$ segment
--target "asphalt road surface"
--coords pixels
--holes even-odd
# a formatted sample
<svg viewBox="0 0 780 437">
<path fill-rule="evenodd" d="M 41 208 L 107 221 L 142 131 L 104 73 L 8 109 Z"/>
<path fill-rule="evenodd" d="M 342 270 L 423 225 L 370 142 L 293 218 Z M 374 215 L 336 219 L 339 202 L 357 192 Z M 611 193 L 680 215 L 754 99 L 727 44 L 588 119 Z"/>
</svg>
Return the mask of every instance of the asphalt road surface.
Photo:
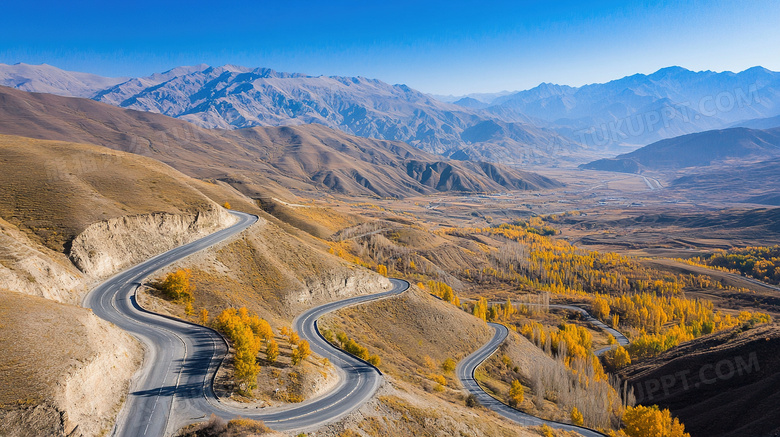
<svg viewBox="0 0 780 437">
<path fill-rule="evenodd" d="M 487 324 L 495 329 L 494 337 L 479 349 L 458 363 L 456 373 L 464 388 L 476 397 L 480 404 L 506 418 L 524 426 L 540 426 L 545 423 L 552 428 L 577 432 L 586 437 L 600 437 L 605 435 L 589 429 L 542 419 L 519 411 L 495 399 L 481 388 L 477 382 L 474 375 L 477 367 L 494 353 L 507 337 L 509 331 L 505 326 L 493 323 Z"/>
<path fill-rule="evenodd" d="M 112 432 L 114 436 L 159 436 L 173 434 L 183 425 L 208 418 L 212 414 L 229 419 L 238 415 L 258 420 L 279 431 L 306 430 L 334 421 L 356 409 L 373 396 L 382 381 L 382 374 L 371 365 L 331 346 L 316 331 L 317 318 L 329 312 L 345 307 L 400 294 L 408 288 L 408 282 L 391 279 L 393 289 L 382 293 L 355 297 L 313 308 L 296 318 L 293 323 L 300 336 L 310 343 L 312 351 L 329 359 L 342 377 L 336 387 L 327 393 L 303 403 L 277 408 L 234 408 L 220 403 L 213 391 L 213 378 L 227 351 L 227 345 L 221 336 L 211 329 L 147 312 L 135 301 L 135 291 L 144 279 L 157 270 L 241 232 L 256 222 L 258 217 L 233 211 L 239 220 L 234 225 L 191 243 L 171 250 L 122 272 L 104 282 L 89 293 L 83 304 L 98 316 L 129 332 L 145 345 L 144 364 L 131 385 L 129 395 Z"/>
</svg>

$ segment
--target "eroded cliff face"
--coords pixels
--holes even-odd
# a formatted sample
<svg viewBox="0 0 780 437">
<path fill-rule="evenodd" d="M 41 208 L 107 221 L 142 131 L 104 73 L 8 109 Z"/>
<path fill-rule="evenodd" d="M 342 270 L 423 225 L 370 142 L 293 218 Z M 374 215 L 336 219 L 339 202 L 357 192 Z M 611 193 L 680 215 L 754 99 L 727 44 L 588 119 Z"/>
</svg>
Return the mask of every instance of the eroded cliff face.
<svg viewBox="0 0 780 437">
<path fill-rule="evenodd" d="M 291 289 L 287 297 L 288 304 L 294 308 L 302 306 L 306 307 L 317 304 L 344 299 L 348 297 L 365 294 L 373 294 L 388 290 L 393 286 L 388 279 L 368 270 L 344 266 L 338 266 L 322 272 L 317 276 L 304 279 L 299 290 Z"/>
<path fill-rule="evenodd" d="M 32 241 L 16 227 L 0 218 L 0 289 L 13 290 L 22 293 L 42 297 L 60 302 L 77 303 L 79 299 L 86 291 L 84 275 L 70 263 L 64 255 L 53 251 Z"/>
<path fill-rule="evenodd" d="M 143 354 L 140 345 L 125 332 L 90 314 L 82 323 L 93 349 L 90 356 L 70 369 L 59 382 L 54 398 L 56 404 L 65 414 L 65 430 L 71 430 L 78 427 L 79 433 L 85 436 L 97 436 L 111 430 L 127 393 L 131 379 L 140 365 Z"/>
<path fill-rule="evenodd" d="M 69 256 L 54 251 L 32 240 L 15 226 L 0 218 L 0 288 L 45 298 L 64 303 L 78 304 L 96 279 L 106 278 L 124 268 L 233 224 L 237 219 L 222 208 L 215 206 L 211 208 L 184 214 L 157 213 L 116 218 L 92 224 L 74 239 Z"/>
<path fill-rule="evenodd" d="M 214 207 L 182 214 L 156 213 L 116 218 L 92 224 L 73 240 L 69 256 L 74 265 L 81 271 L 92 277 L 105 278 L 124 268 L 140 262 L 171 249 L 190 242 L 235 223 L 236 218 L 221 207 Z"/>
</svg>

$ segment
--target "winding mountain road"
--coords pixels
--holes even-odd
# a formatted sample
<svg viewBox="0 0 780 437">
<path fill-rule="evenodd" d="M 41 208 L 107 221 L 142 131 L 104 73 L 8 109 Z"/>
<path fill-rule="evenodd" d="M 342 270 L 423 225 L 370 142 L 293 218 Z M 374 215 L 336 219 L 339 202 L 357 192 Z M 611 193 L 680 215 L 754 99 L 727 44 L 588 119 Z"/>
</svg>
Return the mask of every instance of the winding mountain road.
<svg viewBox="0 0 780 437">
<path fill-rule="evenodd" d="M 552 428 L 577 432 L 586 437 L 601 437 L 605 434 L 582 427 L 542 419 L 517 410 L 499 401 L 484 391 L 475 378 L 475 372 L 478 366 L 495 353 L 498 348 L 508 335 L 508 330 L 505 326 L 494 323 L 488 323 L 495 331 L 493 338 L 479 349 L 459 362 L 456 368 L 456 373 L 464 388 L 476 397 L 480 404 L 506 418 L 524 426 L 538 426 L 546 424 Z"/>
<path fill-rule="evenodd" d="M 393 289 L 372 295 L 358 296 L 312 308 L 296 318 L 292 324 L 303 339 L 310 343 L 312 351 L 328 359 L 337 369 L 341 377 L 337 386 L 325 394 L 303 403 L 277 408 L 236 408 L 221 403 L 213 392 L 213 378 L 227 351 L 227 345 L 222 337 L 211 329 L 149 312 L 140 307 L 135 298 L 135 291 L 146 277 L 162 268 L 241 232 L 257 221 L 257 216 L 231 211 L 239 220 L 231 226 L 193 242 L 171 250 L 128 269 L 105 281 L 89 293 L 83 303 L 98 316 L 131 333 L 145 345 L 145 355 L 142 367 L 134 379 L 126 402 L 118 417 L 112 435 L 137 437 L 170 435 L 186 424 L 205 419 L 211 414 L 226 418 L 243 417 L 261 420 L 278 431 L 306 430 L 337 420 L 360 406 L 373 395 L 382 381 L 382 375 L 375 367 L 329 345 L 318 333 L 316 327 L 317 319 L 328 312 L 349 306 L 398 295 L 408 288 L 408 282 L 391 279 Z"/>
<path fill-rule="evenodd" d="M 221 403 L 213 391 L 213 379 L 228 350 L 223 337 L 209 328 L 145 311 L 136 301 L 135 292 L 145 278 L 160 269 L 244 231 L 258 220 L 257 216 L 231 211 L 239 219 L 235 224 L 198 240 L 171 250 L 128 269 L 103 282 L 87 295 L 83 303 L 98 316 L 129 332 L 145 345 L 144 363 L 134 379 L 129 395 L 112 432 L 113 436 L 155 436 L 170 435 L 186 424 L 202 420 L 212 414 L 228 419 L 237 416 L 261 420 L 274 429 L 281 431 L 309 430 L 336 420 L 355 410 L 372 397 L 382 382 L 382 373 L 370 364 L 333 347 L 317 331 L 317 319 L 325 314 L 343 308 L 398 295 L 409 288 L 408 282 L 391 278 L 392 290 L 370 295 L 358 296 L 312 308 L 295 318 L 293 327 L 310 345 L 313 352 L 330 360 L 340 375 L 338 385 L 326 393 L 303 403 L 275 408 L 238 408 Z M 588 429 L 537 418 L 507 406 L 483 391 L 474 378 L 475 369 L 495 352 L 508 335 L 507 327 L 490 323 L 496 333 L 490 341 L 458 364 L 456 371 L 461 382 L 467 390 L 475 395 L 482 405 L 519 424 L 530 426 L 546 424 L 554 428 L 576 431 L 587 437 L 604 435 Z M 584 309 L 569 305 L 550 305 L 550 307 L 582 312 L 587 321 L 612 333 L 621 345 L 629 342 L 623 335 L 590 316 Z"/>
<path fill-rule="evenodd" d="M 553 428 L 578 432 L 585 437 L 598 436 L 604 436 L 604 434 L 587 428 L 546 420 L 524 413 L 501 402 L 483 390 L 475 378 L 475 371 L 480 365 L 496 352 L 499 347 L 508 336 L 508 330 L 504 325 L 493 323 L 488 323 L 495 331 L 493 338 L 479 349 L 461 361 L 456 368 L 456 374 L 466 390 L 473 394 L 482 405 L 494 411 L 500 415 L 522 425 L 535 426 L 546 424 Z M 555 304 L 549 304 L 548 307 L 552 309 L 561 309 L 579 312 L 588 323 L 613 335 L 619 345 L 625 346 L 630 343 L 627 337 L 620 332 L 608 326 L 594 317 L 585 309 L 575 305 Z M 614 346 L 608 346 L 593 352 L 599 356 Z M 521 303 L 524 305 L 539 306 L 543 304 Z M 494 304 L 503 304 L 503 302 L 490 302 Z"/>
</svg>

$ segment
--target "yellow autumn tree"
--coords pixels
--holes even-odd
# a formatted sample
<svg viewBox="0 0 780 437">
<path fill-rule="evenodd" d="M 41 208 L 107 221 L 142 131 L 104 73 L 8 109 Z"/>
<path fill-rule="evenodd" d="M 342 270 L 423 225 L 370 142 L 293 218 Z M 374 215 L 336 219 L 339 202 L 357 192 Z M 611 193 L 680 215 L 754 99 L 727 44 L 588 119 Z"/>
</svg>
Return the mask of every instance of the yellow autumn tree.
<svg viewBox="0 0 780 437">
<path fill-rule="evenodd" d="M 179 269 L 174 272 L 169 273 L 163 280 L 154 284 L 155 287 L 168 297 L 176 301 L 185 302 L 191 302 L 193 299 L 194 286 L 190 285 L 191 271 L 188 269 Z"/>
<path fill-rule="evenodd" d="M 455 296 L 453 291 L 451 287 L 448 286 L 442 290 L 442 299 L 451 304 Z"/>
<path fill-rule="evenodd" d="M 298 333 L 294 331 L 290 330 L 287 336 L 288 342 L 291 348 L 299 344 L 300 340 L 300 337 Z"/>
<path fill-rule="evenodd" d="M 200 318 L 199 320 L 202 325 L 207 325 L 208 323 L 209 318 L 209 313 L 207 309 L 202 309 L 200 312 Z"/>
<path fill-rule="evenodd" d="M 512 381 L 509 393 L 510 400 L 510 404 L 517 405 L 523 402 L 524 396 L 524 388 L 520 382 L 516 379 Z"/>
<path fill-rule="evenodd" d="M 607 351 L 603 354 L 603 358 L 606 365 L 611 372 L 617 371 L 631 364 L 631 358 L 629 353 L 623 346 L 618 346 L 618 347 Z"/>
<path fill-rule="evenodd" d="M 517 309 L 512 305 L 511 300 L 510 298 L 507 298 L 507 300 L 503 307 L 503 316 L 504 320 L 509 321 L 513 314 L 514 315 L 517 311 Z"/>
<path fill-rule="evenodd" d="M 640 405 L 634 407 L 627 407 L 623 418 L 623 422 L 625 427 L 624 432 L 630 437 L 690 437 L 690 434 L 685 432 L 684 427 L 677 418 L 672 418 L 671 414 L 668 409 L 660 410 L 657 405 L 647 407 Z"/>
<path fill-rule="evenodd" d="M 594 317 L 605 322 L 609 321 L 610 306 L 607 300 L 599 297 L 597 297 L 593 302 L 592 309 Z"/>
<path fill-rule="evenodd" d="M 379 264 L 376 269 L 378 274 L 385 276 L 389 275 L 388 274 L 388 270 L 386 266 Z"/>
<path fill-rule="evenodd" d="M 615 349 L 615 364 L 617 369 L 625 367 L 631 364 L 631 359 L 629 354 L 626 349 L 621 346 Z"/>
<path fill-rule="evenodd" d="M 309 343 L 305 340 L 301 340 L 293 350 L 291 357 L 291 362 L 293 366 L 297 366 L 311 354 Z"/>
<path fill-rule="evenodd" d="M 474 307 L 472 314 L 477 317 L 485 321 L 487 320 L 488 305 L 485 297 L 481 297 L 477 302 Z"/>
<path fill-rule="evenodd" d="M 277 360 L 279 353 L 279 347 L 276 341 L 272 339 L 267 343 L 266 350 L 266 357 L 269 362 L 273 363 Z"/>
<path fill-rule="evenodd" d="M 262 343 L 268 343 L 274 336 L 273 330 L 268 322 L 255 316 L 249 320 L 250 327 L 255 334 L 264 342 Z"/>
<path fill-rule="evenodd" d="M 584 419 L 582 413 L 575 407 L 572 408 L 570 415 L 572 424 L 576 425 L 577 426 L 584 426 Z"/>
</svg>

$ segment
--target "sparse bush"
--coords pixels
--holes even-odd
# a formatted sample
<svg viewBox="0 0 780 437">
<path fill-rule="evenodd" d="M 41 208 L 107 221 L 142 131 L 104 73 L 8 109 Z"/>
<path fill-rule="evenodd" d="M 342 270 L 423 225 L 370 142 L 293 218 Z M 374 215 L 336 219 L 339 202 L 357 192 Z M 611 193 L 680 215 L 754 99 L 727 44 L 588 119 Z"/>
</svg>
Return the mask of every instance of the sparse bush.
<svg viewBox="0 0 780 437">
<path fill-rule="evenodd" d="M 541 427 L 541 431 L 543 436 L 546 437 L 555 437 L 555 433 L 553 429 L 549 426 L 547 424 L 543 424 Z"/>
<path fill-rule="evenodd" d="M 448 358 L 441 364 L 441 368 L 444 372 L 449 373 L 453 372 L 456 368 L 457 364 L 452 358 Z"/>
<path fill-rule="evenodd" d="M 442 386 L 446 386 L 447 384 L 446 378 L 442 375 L 431 373 L 433 374 L 429 374 L 428 378 Z"/>
<path fill-rule="evenodd" d="M 263 422 L 250 419 L 243 418 L 239 417 L 229 421 L 227 425 L 229 431 L 239 432 L 244 435 L 250 433 L 258 434 L 263 433 L 270 433 L 272 430 L 266 426 Z"/>
<path fill-rule="evenodd" d="M 239 417 L 226 422 L 225 420 L 212 414 L 208 421 L 182 432 L 181 437 L 237 437 L 249 435 L 260 435 L 272 432 L 263 422 Z"/>
</svg>

